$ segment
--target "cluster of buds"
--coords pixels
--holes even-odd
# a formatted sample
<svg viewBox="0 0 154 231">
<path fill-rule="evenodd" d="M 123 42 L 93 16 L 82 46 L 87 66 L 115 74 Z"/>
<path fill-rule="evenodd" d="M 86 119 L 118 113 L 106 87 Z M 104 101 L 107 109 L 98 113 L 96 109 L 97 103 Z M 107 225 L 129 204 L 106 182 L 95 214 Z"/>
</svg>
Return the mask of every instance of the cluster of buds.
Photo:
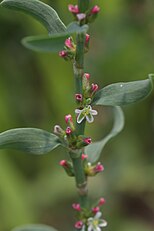
<svg viewBox="0 0 154 231">
<path fill-rule="evenodd" d="M 66 39 L 65 42 L 64 46 L 64 50 L 63 50 L 59 52 L 59 56 L 63 58 L 67 61 L 69 60 L 73 60 L 73 59 L 75 55 L 76 50 L 76 46 L 73 41 L 72 37 L 70 37 Z"/>
<path fill-rule="evenodd" d="M 83 168 L 86 176 L 94 176 L 99 173 L 103 171 L 104 169 L 103 165 L 99 162 L 96 164 L 90 164 L 92 163 L 88 162 L 87 157 L 88 159 L 88 155 L 84 154 L 81 155 L 81 156 L 83 163 Z"/>
<path fill-rule="evenodd" d="M 76 229 L 81 230 L 89 230 L 94 231 L 96 230 L 101 231 L 101 228 L 107 226 L 107 222 L 103 219 L 101 219 L 102 214 L 101 210 L 101 206 L 104 205 L 105 201 L 105 199 L 104 198 L 100 198 L 98 202 L 93 206 L 89 209 L 83 209 L 79 203 L 74 203 L 72 204 L 72 208 L 77 212 L 77 216 L 78 220 L 74 225 Z"/>
<path fill-rule="evenodd" d="M 67 125 L 66 129 L 64 131 L 59 125 L 55 125 L 54 128 L 54 133 L 59 136 L 59 137 L 65 145 L 66 146 L 70 149 L 74 150 L 83 148 L 83 147 L 88 145 L 92 142 L 90 137 L 88 137 L 81 135 L 77 135 L 76 132 L 72 117 L 69 113 L 68 115 L 65 116 L 65 121 Z"/>
<path fill-rule="evenodd" d="M 78 6 L 79 5 L 75 5 L 69 4 L 68 6 L 68 10 L 72 13 L 75 18 L 75 20 L 79 21 L 82 25 L 85 24 L 87 24 L 93 22 L 96 18 L 100 10 L 100 7 L 96 5 L 89 9 L 85 12 L 80 12 L 80 10 Z"/>
<path fill-rule="evenodd" d="M 87 121 L 87 122 L 92 123 L 94 120 L 94 115 L 97 115 L 97 111 L 92 109 L 91 105 L 90 105 L 92 101 L 94 96 L 98 89 L 98 85 L 93 83 L 91 85 L 90 82 L 90 74 L 88 73 L 84 73 L 82 77 L 82 84 L 83 88 L 82 90 L 83 94 L 75 94 L 75 98 L 78 105 L 78 109 L 75 110 L 75 112 L 77 115 L 77 123 L 81 123 L 85 118 Z"/>
</svg>

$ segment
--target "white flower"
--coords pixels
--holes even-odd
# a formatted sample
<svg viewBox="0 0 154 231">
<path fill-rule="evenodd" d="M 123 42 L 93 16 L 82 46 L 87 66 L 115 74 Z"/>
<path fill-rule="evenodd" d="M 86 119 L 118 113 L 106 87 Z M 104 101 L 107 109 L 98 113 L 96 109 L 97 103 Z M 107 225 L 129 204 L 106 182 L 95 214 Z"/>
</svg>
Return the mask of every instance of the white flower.
<svg viewBox="0 0 154 231">
<path fill-rule="evenodd" d="M 88 218 L 87 222 L 88 230 L 89 231 L 101 231 L 102 228 L 107 226 L 107 222 L 104 220 L 99 218 L 103 215 L 102 214 L 101 212 L 97 212 L 95 216 L 93 217 Z"/>
<path fill-rule="evenodd" d="M 81 109 L 76 109 L 75 112 L 77 115 L 77 123 L 78 123 L 80 124 L 86 117 L 87 122 L 91 123 L 95 120 L 94 119 L 93 115 L 97 115 L 98 113 L 95 109 L 94 111 L 90 105 L 87 106 L 80 110 Z"/>
</svg>

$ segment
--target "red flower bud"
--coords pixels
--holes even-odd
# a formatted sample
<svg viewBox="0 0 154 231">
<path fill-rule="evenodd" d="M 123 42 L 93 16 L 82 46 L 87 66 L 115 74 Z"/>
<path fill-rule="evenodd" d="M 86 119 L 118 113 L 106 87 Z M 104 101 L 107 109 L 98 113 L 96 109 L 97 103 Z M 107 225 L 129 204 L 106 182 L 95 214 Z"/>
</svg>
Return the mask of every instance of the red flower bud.
<svg viewBox="0 0 154 231">
<path fill-rule="evenodd" d="M 100 10 L 100 7 L 96 5 L 91 9 L 91 13 L 93 14 L 97 14 Z"/>
<path fill-rule="evenodd" d="M 106 202 L 104 198 L 100 198 L 99 203 L 98 205 L 101 206 Z"/>
<path fill-rule="evenodd" d="M 78 5 L 74 5 L 70 4 L 68 5 L 68 9 L 71 13 L 76 14 L 80 13 L 79 12 L 79 10 Z"/>
<path fill-rule="evenodd" d="M 75 228 L 77 229 L 81 229 L 83 225 L 83 222 L 81 221 L 77 221 L 75 224 Z"/>
</svg>

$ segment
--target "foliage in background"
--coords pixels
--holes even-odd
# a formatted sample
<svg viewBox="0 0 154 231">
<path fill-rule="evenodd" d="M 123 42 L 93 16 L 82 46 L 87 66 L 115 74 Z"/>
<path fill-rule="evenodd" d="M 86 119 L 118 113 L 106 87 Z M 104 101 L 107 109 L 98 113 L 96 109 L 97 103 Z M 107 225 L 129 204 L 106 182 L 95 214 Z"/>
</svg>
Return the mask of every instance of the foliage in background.
<svg viewBox="0 0 154 231">
<path fill-rule="evenodd" d="M 1 94 L 0 112 L 1 124 L 1 131 L 14 127 L 31 126 L 41 127 L 52 131 L 54 123 L 58 121 L 73 108 L 73 103 L 68 93 L 73 83 L 68 79 L 72 72 L 69 64 L 67 65 L 55 55 L 39 55 L 28 51 L 16 42 L 29 33 L 38 34 L 43 33 L 42 27 L 34 21 L 25 16 L 12 13 L 7 16 L 5 12 L 1 12 L 0 18 L 1 30 L 1 66 L 0 70 Z M 131 106 L 127 110 L 127 126 L 123 132 L 116 141 L 112 141 L 112 147 L 106 147 L 103 159 L 107 167 L 102 180 L 101 176 L 96 182 L 91 181 L 91 188 L 95 191 L 95 186 L 103 180 L 106 187 L 97 191 L 98 196 L 103 193 L 109 199 L 106 214 L 111 225 L 107 230 L 113 230 L 112 223 L 117 223 L 117 227 L 114 226 L 114 230 L 132 230 L 149 231 L 153 229 L 153 190 L 153 155 L 154 151 L 153 138 L 154 121 L 153 96 L 135 107 Z M 64 181 L 58 163 L 62 156 L 58 151 L 57 155 L 50 155 L 42 157 L 27 156 L 20 153 L 6 152 L 0 156 L 1 179 L 0 184 L 1 206 L 0 211 L 1 219 L 0 230 L 8 230 L 17 225 L 33 222 L 49 223 L 62 230 L 73 226 L 64 224 L 67 217 L 63 217 L 63 211 L 69 210 L 65 203 L 73 193 L 73 180 L 60 185 L 58 181 Z M 108 85 L 107 79 L 112 82 L 118 82 L 122 80 L 129 81 L 143 78 L 154 68 L 153 49 L 154 40 L 153 33 L 154 22 L 152 8 L 152 1 L 124 1 L 98 3 L 104 8 L 109 10 L 102 11 L 104 22 L 97 20 L 97 28 L 91 28 L 98 34 L 91 42 L 95 49 L 90 52 L 87 62 L 87 66 L 100 84 Z M 103 134 L 99 128 L 101 123 L 109 124 L 108 109 L 104 108 L 103 115 L 98 120 L 98 128 L 94 132 L 93 137 L 97 139 Z M 66 14 L 68 1 L 64 2 L 52 1 L 52 5 L 64 18 Z M 61 208 L 59 212 L 56 203 L 63 189 L 63 195 L 60 199 Z M 21 17 L 25 19 L 25 25 L 21 21 Z M 61 64 L 64 70 L 58 69 Z M 97 49 L 97 56 L 93 55 Z M 49 125 L 46 121 L 53 121 Z M 56 87 L 56 93 L 52 93 Z M 96 64 L 91 66 L 91 62 Z"/>
</svg>

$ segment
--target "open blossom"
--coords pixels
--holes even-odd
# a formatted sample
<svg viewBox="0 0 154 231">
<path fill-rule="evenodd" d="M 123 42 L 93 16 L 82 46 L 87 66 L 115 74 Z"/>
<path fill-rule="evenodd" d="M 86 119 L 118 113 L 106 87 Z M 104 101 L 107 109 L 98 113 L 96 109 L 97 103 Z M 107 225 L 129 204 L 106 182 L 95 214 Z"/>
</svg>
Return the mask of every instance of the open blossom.
<svg viewBox="0 0 154 231">
<path fill-rule="evenodd" d="M 102 214 L 101 212 L 97 212 L 94 217 L 87 218 L 89 219 L 87 221 L 88 229 L 86 230 L 91 231 L 101 231 L 102 228 L 107 226 L 107 222 L 103 219 L 101 219 L 99 218 L 103 215 Z"/>
<path fill-rule="evenodd" d="M 87 106 L 82 109 L 76 109 L 75 112 L 77 115 L 77 123 L 78 123 L 80 124 L 85 118 L 87 121 L 87 122 L 91 123 L 95 120 L 94 119 L 93 115 L 97 115 L 98 113 L 95 109 L 94 111 L 90 105 Z"/>
</svg>

